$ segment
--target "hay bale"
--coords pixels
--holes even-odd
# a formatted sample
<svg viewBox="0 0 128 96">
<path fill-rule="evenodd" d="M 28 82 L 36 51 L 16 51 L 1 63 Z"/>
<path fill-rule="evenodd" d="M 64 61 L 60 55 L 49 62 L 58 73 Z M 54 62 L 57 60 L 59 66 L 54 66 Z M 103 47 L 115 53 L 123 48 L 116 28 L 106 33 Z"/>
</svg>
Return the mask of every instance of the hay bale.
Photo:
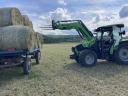
<svg viewBox="0 0 128 96">
<path fill-rule="evenodd" d="M 22 26 L 18 26 L 19 25 L 15 26 L 11 26 L 0 28 L 0 50 L 4 50 L 9 48 L 24 49 L 29 49 L 29 50 L 35 47 L 37 47 L 36 44 L 36 39 L 33 39 L 34 35 L 34 33 L 32 29 L 28 27 Z"/>
<path fill-rule="evenodd" d="M 23 22 L 24 26 L 28 26 L 33 29 L 33 26 L 32 21 L 30 21 L 29 17 L 26 15 L 22 15 L 23 19 Z"/>
<path fill-rule="evenodd" d="M 0 8 L 0 27 L 14 25 L 23 25 L 23 19 L 21 14 L 19 10 L 20 9 L 14 8 Z"/>
<path fill-rule="evenodd" d="M 37 41 L 36 34 L 35 32 L 32 32 L 32 41 L 33 43 L 32 44 L 33 48 L 38 48 L 38 45 Z"/>
<path fill-rule="evenodd" d="M 38 48 L 42 48 L 41 37 L 40 39 L 39 33 L 36 33 L 36 40 Z"/>
</svg>

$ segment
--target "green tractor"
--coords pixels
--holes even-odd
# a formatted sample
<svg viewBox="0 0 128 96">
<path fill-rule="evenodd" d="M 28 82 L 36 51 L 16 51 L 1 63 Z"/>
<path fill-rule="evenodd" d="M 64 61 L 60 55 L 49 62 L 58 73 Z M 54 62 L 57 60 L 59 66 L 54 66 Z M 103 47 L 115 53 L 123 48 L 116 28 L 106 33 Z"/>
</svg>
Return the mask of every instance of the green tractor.
<svg viewBox="0 0 128 96">
<path fill-rule="evenodd" d="M 125 28 L 124 27 L 124 24 L 117 24 L 105 26 L 100 27 L 94 30 L 96 36 L 87 28 L 81 20 L 74 20 L 58 21 L 54 21 L 53 19 L 52 23 L 52 27 L 54 30 L 57 29 L 64 30 L 68 30 L 75 29 L 79 34 L 82 39 L 83 39 L 82 43 L 72 48 L 73 55 L 70 55 L 71 60 L 72 59 L 75 59 L 77 63 L 82 64 L 80 65 L 88 67 L 95 66 L 97 62 L 97 59 L 107 60 L 108 61 L 115 62 L 119 64 L 123 64 L 128 65 L 128 39 L 123 37 L 124 34 L 125 36 L 125 31 L 121 29 Z"/>
</svg>

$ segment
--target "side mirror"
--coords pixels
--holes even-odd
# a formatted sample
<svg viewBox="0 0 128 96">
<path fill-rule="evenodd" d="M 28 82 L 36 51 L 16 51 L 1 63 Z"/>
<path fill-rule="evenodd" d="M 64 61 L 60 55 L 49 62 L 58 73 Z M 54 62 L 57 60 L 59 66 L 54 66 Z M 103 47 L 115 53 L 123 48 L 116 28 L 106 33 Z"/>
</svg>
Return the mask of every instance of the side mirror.
<svg viewBox="0 0 128 96">
<path fill-rule="evenodd" d="M 125 35 L 126 32 L 124 31 L 122 32 L 120 32 L 119 35 Z"/>
<path fill-rule="evenodd" d="M 123 35 L 127 34 L 126 33 L 126 31 L 123 31 Z"/>
</svg>

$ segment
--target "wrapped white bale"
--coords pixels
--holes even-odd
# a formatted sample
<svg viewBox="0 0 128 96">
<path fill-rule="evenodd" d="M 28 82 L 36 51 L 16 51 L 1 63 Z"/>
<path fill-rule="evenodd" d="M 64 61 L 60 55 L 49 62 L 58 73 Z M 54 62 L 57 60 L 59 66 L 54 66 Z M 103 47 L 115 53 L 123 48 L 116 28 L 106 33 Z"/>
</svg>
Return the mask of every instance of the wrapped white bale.
<svg viewBox="0 0 128 96">
<path fill-rule="evenodd" d="M 34 33 L 32 29 L 28 27 L 22 26 L 9 26 L 7 27 L 0 28 L 0 50 L 4 50 L 10 48 L 23 49 L 27 49 L 29 50 L 35 47 L 37 46 L 33 44 L 37 41 L 32 40 L 33 38 Z"/>
<path fill-rule="evenodd" d="M 23 19 L 21 14 L 19 10 L 20 9 L 15 8 L 11 7 L 13 8 L 0 8 L 0 27 L 14 25 L 23 25 Z"/>
<path fill-rule="evenodd" d="M 29 17 L 26 15 L 22 15 L 23 19 L 23 22 L 24 26 L 28 26 L 33 29 L 33 26 L 32 21 L 30 21 Z"/>
</svg>

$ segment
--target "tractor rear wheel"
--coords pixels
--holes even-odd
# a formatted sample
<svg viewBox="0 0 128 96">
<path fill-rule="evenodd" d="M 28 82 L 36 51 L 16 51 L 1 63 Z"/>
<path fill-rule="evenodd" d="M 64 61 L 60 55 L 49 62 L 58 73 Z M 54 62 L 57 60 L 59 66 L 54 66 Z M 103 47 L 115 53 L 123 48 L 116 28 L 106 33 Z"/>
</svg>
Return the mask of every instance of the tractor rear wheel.
<svg viewBox="0 0 128 96">
<path fill-rule="evenodd" d="M 121 45 L 121 47 L 120 45 L 118 49 L 115 53 L 115 59 L 118 64 L 121 64 L 128 65 L 128 45 Z"/>
<path fill-rule="evenodd" d="M 79 57 L 75 58 L 75 60 L 78 64 L 79 62 L 79 58 L 77 58 Z"/>
<path fill-rule="evenodd" d="M 89 67 L 95 66 L 97 61 L 97 56 L 95 52 L 91 50 L 85 50 L 81 52 L 79 58 L 79 62 L 82 66 Z"/>
</svg>

